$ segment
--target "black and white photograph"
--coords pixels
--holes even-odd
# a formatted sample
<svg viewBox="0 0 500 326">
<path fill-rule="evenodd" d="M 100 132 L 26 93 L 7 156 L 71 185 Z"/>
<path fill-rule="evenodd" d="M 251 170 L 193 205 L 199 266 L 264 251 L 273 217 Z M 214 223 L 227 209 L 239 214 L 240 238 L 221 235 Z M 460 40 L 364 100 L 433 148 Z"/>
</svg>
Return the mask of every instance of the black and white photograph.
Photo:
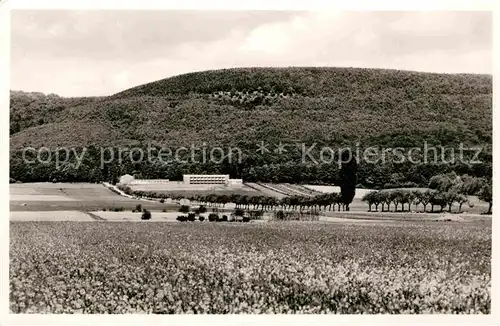
<svg viewBox="0 0 500 326">
<path fill-rule="evenodd" d="M 279 314 L 392 315 L 492 315 L 493 179 L 493 11 L 392 11 L 323 9 L 299 10 L 148 9 L 127 10 L 119 9 L 11 9 L 10 15 L 9 109 L 9 145 L 9 183 L 8 262 L 8 286 L 8 314 L 78 314 L 275 315 Z"/>
</svg>

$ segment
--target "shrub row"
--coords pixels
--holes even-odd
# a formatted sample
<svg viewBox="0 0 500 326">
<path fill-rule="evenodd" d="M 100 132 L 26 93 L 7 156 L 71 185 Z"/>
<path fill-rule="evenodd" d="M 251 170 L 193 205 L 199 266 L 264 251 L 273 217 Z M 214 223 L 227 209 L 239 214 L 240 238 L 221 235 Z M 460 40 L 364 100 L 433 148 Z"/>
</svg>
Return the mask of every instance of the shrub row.
<svg viewBox="0 0 500 326">
<path fill-rule="evenodd" d="M 273 215 L 273 219 L 277 220 L 286 221 L 318 221 L 319 219 L 319 213 L 317 212 L 285 212 L 281 210 L 279 211 L 274 213 Z"/>
<path fill-rule="evenodd" d="M 229 217 L 226 215 L 219 216 L 218 214 L 212 213 L 208 215 L 208 221 L 211 222 L 249 222 L 251 218 L 247 217 L 243 217 L 239 219 L 234 216 Z M 197 220 L 197 219 L 201 222 L 205 221 L 205 216 L 197 216 L 193 213 L 189 213 L 188 215 L 180 215 L 177 217 L 177 221 L 184 222 L 188 221 L 193 222 Z"/>
</svg>

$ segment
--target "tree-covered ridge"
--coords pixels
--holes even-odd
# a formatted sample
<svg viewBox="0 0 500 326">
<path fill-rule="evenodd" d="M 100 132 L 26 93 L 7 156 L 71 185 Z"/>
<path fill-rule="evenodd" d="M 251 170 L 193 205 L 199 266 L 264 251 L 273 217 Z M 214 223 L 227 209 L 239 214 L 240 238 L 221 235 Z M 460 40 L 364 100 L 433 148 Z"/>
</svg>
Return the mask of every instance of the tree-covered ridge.
<svg viewBox="0 0 500 326">
<path fill-rule="evenodd" d="M 185 74 L 138 86 L 114 95 L 118 97 L 143 95 L 162 96 L 170 94 L 183 94 L 196 93 L 209 94 L 214 92 L 236 90 L 244 92 L 261 89 L 265 92 L 290 93 L 297 93 L 301 95 L 317 97 L 357 93 L 361 94 L 374 93 L 384 90 L 389 90 L 410 98 L 422 92 L 436 94 L 460 94 L 465 95 L 492 94 L 492 77 L 488 75 L 464 74 L 440 74 L 381 69 L 346 68 L 310 67 L 292 67 L 288 68 L 239 68 L 204 71 Z"/>
<path fill-rule="evenodd" d="M 184 99 L 173 99 L 149 96 L 101 100 L 78 106 L 65 108 L 63 114 L 55 115 L 50 121 L 53 125 L 45 124 L 33 129 L 28 128 L 14 134 L 11 140 L 11 147 L 19 147 L 26 143 L 38 146 L 43 142 L 45 146 L 82 146 L 90 144 L 117 145 L 124 141 L 155 141 L 172 145 L 181 146 L 195 142 L 205 142 L 211 145 L 253 143 L 263 140 L 302 143 L 317 143 L 330 145 L 352 143 L 359 141 L 367 145 L 394 146 L 417 146 L 426 141 L 435 145 L 466 144 L 491 144 L 491 96 L 429 96 L 416 102 L 401 101 L 395 97 L 390 100 L 383 100 L 383 95 L 371 94 L 356 98 L 340 97 L 321 98 L 295 97 L 277 99 L 274 104 L 249 107 L 227 104 L 218 99 L 211 99 L 197 94 Z M 103 128 L 97 134 L 107 133 L 107 137 L 94 137 L 96 128 Z M 51 115 L 41 115 L 32 110 L 32 116 L 49 117 Z"/>
<path fill-rule="evenodd" d="M 20 162 L 18 150 L 27 146 L 40 147 L 94 147 L 99 154 L 99 147 L 145 147 L 149 144 L 167 147 L 173 150 L 182 146 L 237 147 L 243 151 L 243 160 L 237 164 L 181 164 L 161 168 L 144 164 L 139 167 L 149 177 L 166 177 L 174 180 L 180 172 L 206 173 L 220 171 L 251 181 L 329 183 L 338 182 L 338 174 L 332 164 L 301 163 L 300 146 L 313 147 L 312 153 L 316 158 L 324 145 L 334 149 L 359 145 L 361 149 L 376 145 L 380 148 L 438 146 L 457 149 L 460 144 L 483 147 L 480 164 L 469 166 L 461 164 L 436 165 L 430 164 L 371 165 L 361 164 L 358 173 L 359 183 L 367 187 L 383 187 L 387 184 L 426 184 L 434 174 L 452 172 L 491 178 L 492 108 L 492 79 L 490 75 L 437 74 L 375 69 L 333 68 L 239 68 L 186 74 L 139 86 L 108 97 L 97 98 L 64 98 L 52 95 L 11 92 L 11 177 L 18 180 L 53 179 L 51 175 L 66 174 L 49 168 L 42 177 Z M 95 154 L 84 165 L 100 176 L 99 155 Z M 264 156 L 256 152 L 256 145 L 265 141 L 271 151 Z M 280 142 L 286 145 L 286 152 L 279 154 L 273 151 Z M 120 169 L 129 174 L 125 162 Z M 77 174 L 84 178 L 90 178 L 84 174 Z"/>
<path fill-rule="evenodd" d="M 186 74 L 139 86 L 110 97 L 98 98 L 61 98 L 53 95 L 33 97 L 26 93 L 11 93 L 11 147 L 17 148 L 25 144 L 54 146 L 84 146 L 90 144 L 120 145 L 135 141 L 157 141 L 179 146 L 196 142 L 205 142 L 211 145 L 252 143 L 267 139 L 289 142 L 324 143 L 331 145 L 358 142 L 380 145 L 414 146 L 426 140 L 431 143 L 446 145 L 462 142 L 482 145 L 491 143 L 492 81 L 489 75 L 463 75 L 435 74 L 390 70 L 342 68 L 240 68 Z"/>
<path fill-rule="evenodd" d="M 45 94 L 37 92 L 10 91 L 10 135 L 14 134 L 26 129 L 52 123 L 64 117 L 67 109 L 73 107 L 77 107 L 102 99 L 97 97 L 66 98 L 53 94 Z"/>
</svg>

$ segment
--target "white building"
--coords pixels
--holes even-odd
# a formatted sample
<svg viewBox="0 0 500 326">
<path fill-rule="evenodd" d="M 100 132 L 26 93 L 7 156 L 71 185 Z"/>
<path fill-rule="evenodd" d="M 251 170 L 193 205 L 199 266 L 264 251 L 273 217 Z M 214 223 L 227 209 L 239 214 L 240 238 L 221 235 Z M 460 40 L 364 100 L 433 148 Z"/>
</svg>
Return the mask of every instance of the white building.
<svg viewBox="0 0 500 326">
<path fill-rule="evenodd" d="M 133 186 L 139 189 L 146 187 L 145 189 L 151 189 L 152 186 L 156 189 L 167 189 L 164 187 L 174 188 L 177 190 L 181 190 L 181 188 L 185 190 L 192 189 L 202 186 L 208 187 L 221 185 L 235 188 L 239 188 L 243 186 L 243 179 L 230 179 L 229 175 L 208 175 L 200 174 L 202 175 L 187 174 L 183 175 L 183 182 L 175 181 L 171 182 L 167 179 L 136 179 L 132 176 L 127 174 L 120 177 L 119 184 Z"/>
<path fill-rule="evenodd" d="M 243 180 L 241 179 L 229 179 L 229 185 L 232 187 L 242 187 L 243 185 Z"/>
<path fill-rule="evenodd" d="M 133 182 L 134 178 L 132 175 L 126 174 L 122 176 L 121 176 L 119 180 L 119 184 L 125 185 L 130 183 Z"/>
<path fill-rule="evenodd" d="M 229 175 L 194 175 L 188 174 L 190 175 L 183 175 L 183 183 L 186 184 L 221 184 L 225 185 L 229 184 Z"/>
<path fill-rule="evenodd" d="M 168 184 L 170 180 L 166 179 L 134 179 L 131 183 L 131 184 L 136 185 L 144 185 L 161 184 Z"/>
</svg>

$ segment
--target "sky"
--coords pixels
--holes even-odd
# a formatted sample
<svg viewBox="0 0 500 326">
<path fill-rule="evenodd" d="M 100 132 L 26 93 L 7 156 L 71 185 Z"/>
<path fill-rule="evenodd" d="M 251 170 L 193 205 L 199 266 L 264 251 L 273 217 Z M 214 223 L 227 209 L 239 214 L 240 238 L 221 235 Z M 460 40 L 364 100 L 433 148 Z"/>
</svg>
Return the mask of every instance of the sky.
<svg viewBox="0 0 500 326">
<path fill-rule="evenodd" d="M 492 74 L 493 67 L 492 48 L 492 14 L 488 12 L 356 12 L 328 11 L 314 12 L 292 11 L 137 11 L 97 10 L 82 11 L 68 10 L 13 10 L 11 17 L 11 89 L 57 94 L 63 96 L 97 96 L 110 95 L 134 86 L 188 72 L 235 67 L 308 66 L 383 68 L 446 73 L 481 73 Z"/>
</svg>

